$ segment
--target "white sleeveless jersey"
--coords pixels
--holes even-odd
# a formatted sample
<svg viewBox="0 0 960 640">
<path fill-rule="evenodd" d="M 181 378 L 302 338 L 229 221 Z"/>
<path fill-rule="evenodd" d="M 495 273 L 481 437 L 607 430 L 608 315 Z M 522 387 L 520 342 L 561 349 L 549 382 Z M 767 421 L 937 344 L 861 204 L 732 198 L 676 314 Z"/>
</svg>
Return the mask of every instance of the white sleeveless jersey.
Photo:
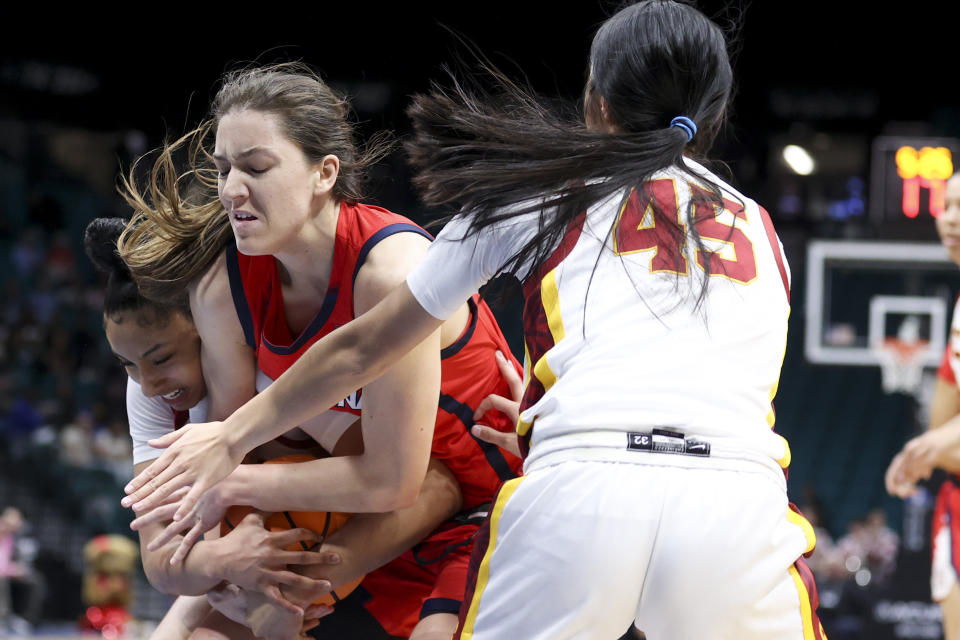
<svg viewBox="0 0 960 640">
<path fill-rule="evenodd" d="M 531 455 L 553 438 L 577 434 L 576 447 L 606 446 L 610 432 L 642 433 L 665 430 L 739 451 L 762 454 L 786 466 L 790 459 L 786 441 L 772 431 L 774 420 L 772 406 L 785 350 L 789 301 L 789 270 L 767 212 L 695 163 L 687 161 L 690 168 L 722 188 L 724 208 L 701 203 L 690 210 L 691 196 L 704 188 L 676 169 L 657 173 L 645 189 L 614 196 L 595 205 L 572 224 L 549 260 L 534 273 L 521 273 L 525 293 L 524 327 L 526 354 L 525 393 L 518 430 L 524 436 L 532 430 Z M 509 220 L 462 242 L 467 223 L 462 216 L 450 222 L 434 243 L 423 263 L 408 277 L 408 286 L 423 308 L 438 318 L 448 317 L 475 289 L 494 276 L 536 230 L 536 213 Z M 670 218 L 687 232 L 681 248 L 668 232 Z M 694 217 L 706 251 L 698 250 L 689 230 Z M 698 300 L 704 280 L 708 282 L 705 298 Z M 651 196 L 659 203 L 659 213 L 650 204 Z"/>
</svg>

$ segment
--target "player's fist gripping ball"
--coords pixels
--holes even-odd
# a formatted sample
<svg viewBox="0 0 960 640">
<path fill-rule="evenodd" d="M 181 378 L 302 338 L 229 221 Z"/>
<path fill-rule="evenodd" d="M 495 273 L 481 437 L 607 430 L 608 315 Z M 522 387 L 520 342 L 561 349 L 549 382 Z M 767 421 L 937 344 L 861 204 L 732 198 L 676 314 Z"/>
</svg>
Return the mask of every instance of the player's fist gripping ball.
<svg viewBox="0 0 960 640">
<path fill-rule="evenodd" d="M 337 512 L 316 512 L 284 511 L 269 515 L 265 520 L 265 527 L 272 532 L 283 531 L 295 528 L 307 528 L 318 534 L 318 540 L 313 546 L 305 542 L 295 543 L 288 548 L 292 550 L 319 550 L 328 535 L 336 531 L 348 521 L 351 515 Z M 314 604 L 333 605 L 344 598 L 356 588 L 362 580 L 363 576 L 343 585 L 334 585 L 334 589 L 328 594 L 316 600 Z M 224 535 L 231 530 L 247 515 L 254 510 L 250 506 L 232 506 L 227 512 L 221 525 L 221 535 Z M 267 461 L 266 464 L 286 464 L 313 461 L 316 457 L 306 454 L 291 454 Z"/>
</svg>

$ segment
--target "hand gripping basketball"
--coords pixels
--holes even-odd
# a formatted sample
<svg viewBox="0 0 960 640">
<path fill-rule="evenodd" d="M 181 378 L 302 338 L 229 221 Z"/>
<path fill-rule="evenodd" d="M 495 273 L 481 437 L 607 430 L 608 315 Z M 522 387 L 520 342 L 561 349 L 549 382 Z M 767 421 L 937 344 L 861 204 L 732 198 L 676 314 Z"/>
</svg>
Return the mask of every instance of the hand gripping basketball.
<svg viewBox="0 0 960 640">
<path fill-rule="evenodd" d="M 295 528 L 311 530 L 315 535 L 315 539 L 309 544 L 304 540 L 294 542 L 287 548 L 291 551 L 315 551 L 322 550 L 322 546 L 327 537 L 345 524 L 350 518 L 349 514 L 326 512 L 285 511 L 268 515 L 264 524 L 265 528 L 272 532 L 284 532 Z M 285 593 L 288 598 L 295 601 L 302 600 L 317 605 L 326 605 L 331 606 L 345 597 L 359 585 L 364 575 L 344 584 L 332 585 L 333 588 L 318 597 L 313 596 L 313 585 L 304 583 L 306 588 L 293 587 L 285 589 Z M 253 510 L 247 506 L 232 506 L 227 511 L 221 525 L 221 535 L 225 536 Z M 314 456 L 303 454 L 292 454 L 267 461 L 266 464 L 286 464 L 304 462 L 314 460 Z M 315 553 L 319 556 L 326 556 L 321 553 Z"/>
<path fill-rule="evenodd" d="M 189 487 L 173 517 L 175 521 L 187 518 L 192 512 L 199 498 L 205 491 L 228 475 L 241 463 L 243 452 L 234 450 L 223 427 L 223 422 L 188 425 L 161 438 L 149 441 L 150 446 L 166 449 L 162 455 L 133 479 L 124 489 L 128 495 L 120 503 L 125 507 L 132 507 L 138 512 L 143 513 L 163 504 L 172 493 L 185 487 Z"/>
</svg>

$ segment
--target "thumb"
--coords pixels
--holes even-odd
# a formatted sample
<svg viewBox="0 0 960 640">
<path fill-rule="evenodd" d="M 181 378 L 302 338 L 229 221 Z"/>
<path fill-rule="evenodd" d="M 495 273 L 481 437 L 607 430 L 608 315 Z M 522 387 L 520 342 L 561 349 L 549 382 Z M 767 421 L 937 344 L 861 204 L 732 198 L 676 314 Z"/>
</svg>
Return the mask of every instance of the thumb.
<svg viewBox="0 0 960 640">
<path fill-rule="evenodd" d="M 185 427 L 178 429 L 158 438 L 148 440 L 148 444 L 152 447 L 157 448 L 167 448 L 183 436 L 189 426 L 190 425 L 185 426 Z"/>
</svg>

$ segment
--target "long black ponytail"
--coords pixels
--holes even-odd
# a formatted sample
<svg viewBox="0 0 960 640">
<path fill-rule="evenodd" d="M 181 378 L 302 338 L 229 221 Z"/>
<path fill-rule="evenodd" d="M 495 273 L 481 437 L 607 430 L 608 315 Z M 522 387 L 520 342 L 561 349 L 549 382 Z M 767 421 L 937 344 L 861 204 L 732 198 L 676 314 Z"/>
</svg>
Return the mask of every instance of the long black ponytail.
<svg viewBox="0 0 960 640">
<path fill-rule="evenodd" d="M 523 264 L 534 270 L 546 259 L 570 222 L 590 205 L 631 188 L 643 189 L 652 174 L 667 167 L 675 167 L 706 188 L 694 197 L 721 204 L 719 189 L 688 169 L 682 155 L 700 156 L 708 150 L 723 121 L 732 86 L 732 73 L 722 31 L 696 8 L 670 0 L 645 0 L 621 10 L 602 25 L 593 40 L 583 114 L 576 118 L 555 114 L 542 101 L 488 64 L 482 65 L 495 84 L 494 92 L 482 90 L 476 81 L 453 79 L 449 89 L 435 84 L 429 94 L 416 96 L 408 110 L 415 133 L 405 145 L 416 174 L 414 181 L 425 203 L 432 206 L 454 205 L 470 214 L 470 235 L 503 220 L 534 211 L 540 212 L 538 233 L 510 259 L 503 269 L 511 272 Z M 677 115 L 689 117 L 699 129 L 691 140 L 686 129 L 669 124 Z M 670 231 L 679 248 L 687 239 L 685 230 L 674 222 Z M 610 122 L 610 132 L 585 125 L 585 120 Z M 697 248 L 706 251 L 693 223 L 689 233 Z M 675 251 L 676 260 L 683 260 L 683 251 Z M 677 220 L 677 215 L 664 215 L 664 220 Z M 651 196 L 651 206 L 660 206 Z"/>
</svg>

